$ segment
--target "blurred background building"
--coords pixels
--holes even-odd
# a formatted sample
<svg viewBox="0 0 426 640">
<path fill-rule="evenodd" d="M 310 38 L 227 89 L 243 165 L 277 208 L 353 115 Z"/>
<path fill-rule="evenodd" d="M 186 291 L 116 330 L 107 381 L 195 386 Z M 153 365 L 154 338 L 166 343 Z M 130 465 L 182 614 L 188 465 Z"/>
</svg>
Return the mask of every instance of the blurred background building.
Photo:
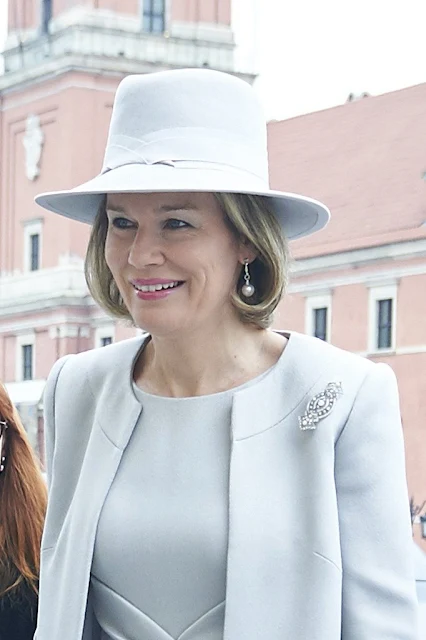
<svg viewBox="0 0 426 640">
<path fill-rule="evenodd" d="M 88 293 L 83 274 L 83 261 L 90 228 L 42 210 L 32 201 L 38 192 L 74 187 L 100 171 L 115 89 L 124 75 L 181 67 L 208 67 L 235 74 L 252 83 L 254 70 L 238 68 L 231 18 L 231 0 L 32 0 L 9 0 L 9 32 L 3 57 L 5 71 L 0 80 L 0 374 L 19 410 L 36 449 L 43 460 L 42 394 L 48 373 L 55 360 L 63 355 L 105 345 L 135 334 L 135 329 L 113 321 L 95 305 Z M 426 378 L 426 156 L 424 152 L 426 88 L 425 84 L 375 97 L 351 94 L 345 105 L 268 125 L 272 184 L 274 188 L 307 194 L 328 203 L 334 219 L 323 232 L 293 244 L 294 263 L 289 294 L 277 312 L 275 327 L 306 332 L 364 356 L 390 364 L 398 377 L 407 459 L 407 471 L 416 541 L 426 549 L 421 533 L 421 515 L 426 512 L 426 452 L 425 448 Z"/>
</svg>

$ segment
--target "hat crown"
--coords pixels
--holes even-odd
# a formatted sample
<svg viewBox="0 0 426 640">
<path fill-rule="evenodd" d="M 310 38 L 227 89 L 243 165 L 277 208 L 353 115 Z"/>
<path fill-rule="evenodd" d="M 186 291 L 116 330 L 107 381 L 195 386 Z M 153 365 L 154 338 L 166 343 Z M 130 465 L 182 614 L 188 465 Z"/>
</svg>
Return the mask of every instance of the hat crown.
<svg viewBox="0 0 426 640">
<path fill-rule="evenodd" d="M 205 69 L 182 69 L 148 74 L 127 76 L 120 84 L 116 92 L 103 167 L 101 174 L 71 190 L 41 194 L 35 199 L 41 206 L 71 218 L 93 224 L 107 193 L 200 192 L 250 194 L 267 198 L 288 238 L 301 237 L 321 228 L 328 222 L 329 210 L 320 203 L 305 197 L 271 190 L 269 185 L 266 120 L 256 94 L 248 83 L 229 74 Z"/>
<path fill-rule="evenodd" d="M 120 84 L 116 93 L 102 173 L 127 164 L 186 163 L 210 163 L 253 174 L 268 184 L 267 138 L 265 116 L 255 93 L 248 83 L 226 73 L 203 69 L 183 69 L 126 77 Z"/>
</svg>

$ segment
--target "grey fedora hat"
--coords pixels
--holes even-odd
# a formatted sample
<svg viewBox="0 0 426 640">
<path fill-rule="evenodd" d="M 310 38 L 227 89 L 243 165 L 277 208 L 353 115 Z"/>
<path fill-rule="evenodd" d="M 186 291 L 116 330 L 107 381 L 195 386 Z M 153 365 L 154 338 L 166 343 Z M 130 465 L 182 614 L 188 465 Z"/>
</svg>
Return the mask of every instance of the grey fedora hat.
<svg viewBox="0 0 426 640">
<path fill-rule="evenodd" d="M 45 193 L 36 196 L 36 202 L 44 208 L 76 220 L 92 224 L 105 194 L 132 192 L 218 192 L 260 195 L 268 198 L 288 238 L 298 238 L 323 228 L 329 220 L 329 211 L 322 203 L 303 196 L 271 190 L 269 186 L 266 124 L 262 109 L 255 93 L 248 83 L 229 74 L 205 69 L 183 69 L 128 76 L 121 82 L 116 92 L 103 166 L 100 174 L 91 180 L 71 190 Z"/>
</svg>

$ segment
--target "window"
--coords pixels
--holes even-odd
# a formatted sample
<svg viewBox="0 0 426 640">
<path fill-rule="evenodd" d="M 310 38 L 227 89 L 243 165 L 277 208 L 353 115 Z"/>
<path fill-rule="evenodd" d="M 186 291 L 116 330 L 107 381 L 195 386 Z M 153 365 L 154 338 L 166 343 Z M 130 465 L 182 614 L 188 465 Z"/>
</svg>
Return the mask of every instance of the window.
<svg viewBox="0 0 426 640">
<path fill-rule="evenodd" d="M 330 341 L 331 327 L 331 294 L 325 294 L 323 295 L 314 295 L 306 297 L 305 318 L 305 333 L 325 341 Z"/>
<path fill-rule="evenodd" d="M 389 349 L 392 345 L 392 310 L 393 302 L 392 298 L 377 301 L 377 348 L 382 349 Z"/>
<path fill-rule="evenodd" d="M 39 256 L 40 236 L 38 233 L 30 235 L 30 271 L 34 271 L 38 270 L 40 266 L 39 263 Z"/>
<path fill-rule="evenodd" d="M 33 380 L 33 344 L 28 344 L 26 345 L 22 345 L 22 380 L 26 381 L 27 380 Z"/>
<path fill-rule="evenodd" d="M 16 367 L 15 378 L 17 382 L 27 381 L 35 379 L 35 334 L 32 333 L 17 335 L 16 338 Z"/>
<path fill-rule="evenodd" d="M 31 271 L 38 271 L 41 267 L 42 243 L 42 229 L 43 219 L 38 219 L 36 220 L 30 220 L 24 221 L 24 271 L 28 272 Z"/>
<path fill-rule="evenodd" d="M 94 344 L 95 348 L 103 347 L 109 345 L 113 343 L 115 339 L 115 325 L 109 322 L 96 328 L 94 338 Z"/>
<path fill-rule="evenodd" d="M 41 9 L 42 13 L 41 28 L 43 34 L 49 33 L 49 24 L 52 18 L 52 0 L 42 0 L 42 4 Z"/>
<path fill-rule="evenodd" d="M 163 33 L 165 29 L 165 0 L 143 0 L 143 30 L 152 33 Z"/>
<path fill-rule="evenodd" d="M 368 351 L 371 353 L 384 350 L 395 350 L 397 289 L 396 283 L 391 285 L 370 287 L 369 320 L 369 338 Z"/>
<path fill-rule="evenodd" d="M 318 338 L 325 341 L 327 340 L 327 307 L 313 309 L 314 318 L 313 320 L 314 330 L 313 335 Z"/>
</svg>

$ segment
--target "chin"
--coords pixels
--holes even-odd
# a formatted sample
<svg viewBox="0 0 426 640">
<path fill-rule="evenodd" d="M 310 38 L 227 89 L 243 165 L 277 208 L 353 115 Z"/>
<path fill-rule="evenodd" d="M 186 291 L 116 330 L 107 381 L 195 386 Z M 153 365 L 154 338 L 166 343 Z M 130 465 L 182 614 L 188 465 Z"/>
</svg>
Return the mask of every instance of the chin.
<svg viewBox="0 0 426 640">
<path fill-rule="evenodd" d="M 179 323 L 171 321 L 170 317 L 166 317 L 159 319 L 148 318 L 145 314 L 136 314 L 133 318 L 134 324 L 140 329 L 155 337 L 161 337 L 170 335 L 181 331 L 183 326 Z"/>
</svg>

